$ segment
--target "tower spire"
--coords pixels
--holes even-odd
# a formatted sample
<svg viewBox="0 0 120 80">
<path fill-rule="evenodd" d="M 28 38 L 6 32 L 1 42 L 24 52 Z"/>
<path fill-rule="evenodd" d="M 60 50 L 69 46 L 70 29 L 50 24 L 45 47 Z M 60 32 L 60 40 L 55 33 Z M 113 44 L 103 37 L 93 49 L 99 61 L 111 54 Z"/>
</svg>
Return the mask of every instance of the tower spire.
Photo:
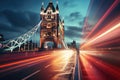
<svg viewBox="0 0 120 80">
<path fill-rule="evenodd" d="M 64 23 L 64 18 L 63 16 L 62 23 Z"/>
<path fill-rule="evenodd" d="M 44 6 L 44 2 L 42 2 L 42 6 Z"/>
<path fill-rule="evenodd" d="M 44 9 L 44 2 L 42 2 L 41 11 L 45 10 Z"/>
<path fill-rule="evenodd" d="M 58 0 L 56 0 L 56 4 L 58 4 Z"/>
<path fill-rule="evenodd" d="M 58 2 L 58 0 L 56 0 L 56 11 L 59 11 Z"/>
<path fill-rule="evenodd" d="M 50 3 L 52 3 L 52 0 L 50 0 Z"/>
</svg>

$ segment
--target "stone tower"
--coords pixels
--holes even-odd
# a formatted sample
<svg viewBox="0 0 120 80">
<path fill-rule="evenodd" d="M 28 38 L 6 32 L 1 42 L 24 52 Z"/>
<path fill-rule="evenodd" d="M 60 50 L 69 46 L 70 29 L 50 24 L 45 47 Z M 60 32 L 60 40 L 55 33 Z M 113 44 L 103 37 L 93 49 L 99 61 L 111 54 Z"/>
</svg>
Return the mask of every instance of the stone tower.
<svg viewBox="0 0 120 80">
<path fill-rule="evenodd" d="M 47 7 L 46 6 L 46 10 L 44 7 L 44 3 L 42 3 L 40 15 L 40 20 L 42 21 L 40 25 L 40 48 L 44 48 L 44 44 L 46 41 L 50 41 L 54 43 L 54 46 L 52 47 L 57 48 L 60 43 L 61 45 L 61 41 L 60 37 L 61 39 L 60 34 L 64 40 L 64 22 L 65 21 L 61 21 L 59 15 L 59 11 L 58 2 L 56 2 L 56 6 L 55 8 L 52 1 L 50 1 Z M 63 30 L 61 31 L 59 26 L 60 22 L 62 24 L 61 28 L 63 28 Z"/>
</svg>

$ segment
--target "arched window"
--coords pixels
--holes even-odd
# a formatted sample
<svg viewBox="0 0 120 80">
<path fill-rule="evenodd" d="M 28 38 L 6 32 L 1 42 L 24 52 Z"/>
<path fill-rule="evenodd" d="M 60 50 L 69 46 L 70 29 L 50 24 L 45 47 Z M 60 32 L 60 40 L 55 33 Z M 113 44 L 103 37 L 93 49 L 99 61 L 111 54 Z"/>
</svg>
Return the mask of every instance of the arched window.
<svg viewBox="0 0 120 80">
<path fill-rule="evenodd" d="M 48 19 L 51 19 L 51 15 L 48 15 Z"/>
</svg>

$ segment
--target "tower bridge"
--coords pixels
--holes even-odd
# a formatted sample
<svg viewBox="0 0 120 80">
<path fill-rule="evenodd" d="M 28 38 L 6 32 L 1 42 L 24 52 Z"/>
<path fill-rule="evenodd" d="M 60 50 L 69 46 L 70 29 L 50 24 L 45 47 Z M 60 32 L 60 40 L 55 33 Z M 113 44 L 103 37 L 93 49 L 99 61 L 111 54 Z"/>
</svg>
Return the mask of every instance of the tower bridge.
<svg viewBox="0 0 120 80">
<path fill-rule="evenodd" d="M 48 4 L 48 5 L 45 10 L 44 5 L 44 3 L 42 3 L 40 14 L 40 19 L 39 23 L 35 26 L 29 31 L 22 35 L 20 35 L 20 36 L 13 39 L 8 40 L 1 43 L 2 44 L 2 48 L 8 51 L 10 51 L 8 50 L 12 51 L 17 48 L 19 48 L 20 49 L 23 44 L 25 44 L 33 38 L 35 38 L 32 36 L 35 36 L 35 32 L 36 34 L 39 29 L 40 31 L 40 44 L 39 48 L 43 49 L 45 44 L 45 43 L 49 41 L 54 43 L 53 48 L 67 48 L 67 46 L 64 41 L 64 20 L 61 20 L 59 15 L 59 11 L 58 2 L 56 2 L 56 7 L 54 7 L 53 3 L 51 0 Z M 25 48 L 22 48 L 23 51 L 25 51 Z"/>
<path fill-rule="evenodd" d="M 54 43 L 54 48 L 58 48 L 58 45 L 62 45 L 60 46 L 64 47 L 63 43 L 61 42 L 64 41 L 64 20 L 61 21 L 59 14 L 59 10 L 58 3 L 56 3 L 56 9 L 54 6 L 52 2 L 53 1 L 50 1 L 47 7 L 46 6 L 46 10 L 44 7 L 44 3 L 42 3 L 40 17 L 41 15 L 41 22 L 42 20 L 40 27 L 41 25 L 40 30 L 40 48 L 43 48 L 44 47 L 44 43 L 48 41 L 50 41 Z"/>
</svg>

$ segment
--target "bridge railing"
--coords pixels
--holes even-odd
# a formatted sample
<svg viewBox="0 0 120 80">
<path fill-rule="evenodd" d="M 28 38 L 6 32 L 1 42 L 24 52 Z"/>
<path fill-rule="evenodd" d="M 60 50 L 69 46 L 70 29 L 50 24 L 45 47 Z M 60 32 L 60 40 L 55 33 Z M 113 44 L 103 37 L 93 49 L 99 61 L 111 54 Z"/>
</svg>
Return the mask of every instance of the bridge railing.
<svg viewBox="0 0 120 80">
<path fill-rule="evenodd" d="M 40 26 L 41 22 L 41 20 L 36 26 L 29 31 L 22 35 L 16 38 L 2 42 L 3 48 L 8 51 L 9 49 L 12 53 L 13 49 L 14 49 L 21 46 L 21 45 L 25 43 L 36 33 Z"/>
</svg>

